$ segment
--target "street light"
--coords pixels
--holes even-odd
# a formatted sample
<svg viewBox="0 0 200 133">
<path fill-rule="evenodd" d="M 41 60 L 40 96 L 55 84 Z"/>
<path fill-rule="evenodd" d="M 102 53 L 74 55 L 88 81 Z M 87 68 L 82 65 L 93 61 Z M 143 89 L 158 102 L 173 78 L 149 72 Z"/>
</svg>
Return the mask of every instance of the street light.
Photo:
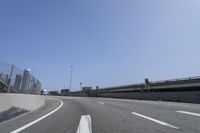
<svg viewBox="0 0 200 133">
<path fill-rule="evenodd" d="M 80 92 L 82 88 L 82 81 L 80 84 Z"/>
<path fill-rule="evenodd" d="M 70 65 L 70 90 L 71 92 L 72 80 L 72 74 L 73 70 L 72 72 L 73 66 L 74 65 Z"/>
<path fill-rule="evenodd" d="M 12 64 L 11 69 L 8 82 L 8 88 L 7 92 L 10 93 L 11 81 L 12 76 L 14 67 L 14 64 L 13 66 Z"/>
<path fill-rule="evenodd" d="M 147 87 L 148 93 L 149 91 L 150 83 L 148 78 L 146 78 L 145 81 L 145 86 Z"/>
</svg>

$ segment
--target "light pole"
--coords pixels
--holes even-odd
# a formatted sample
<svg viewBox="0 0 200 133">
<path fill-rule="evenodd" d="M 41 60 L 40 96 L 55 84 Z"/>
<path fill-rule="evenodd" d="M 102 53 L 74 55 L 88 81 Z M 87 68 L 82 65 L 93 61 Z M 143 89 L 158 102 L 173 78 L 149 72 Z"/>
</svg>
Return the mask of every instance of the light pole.
<svg viewBox="0 0 200 133">
<path fill-rule="evenodd" d="M 148 94 L 150 90 L 149 91 L 150 83 L 148 78 L 146 78 L 145 81 L 145 85 L 147 88 Z"/>
<path fill-rule="evenodd" d="M 11 81 L 13 71 L 14 65 L 11 66 L 11 71 L 9 77 L 8 84 L 8 88 L 7 92 L 10 93 Z"/>
<path fill-rule="evenodd" d="M 80 92 L 82 88 L 82 81 L 80 84 Z"/>
<path fill-rule="evenodd" d="M 72 72 L 73 66 L 74 65 L 70 65 L 70 90 L 71 92 L 72 80 L 72 74 L 73 70 Z"/>
</svg>

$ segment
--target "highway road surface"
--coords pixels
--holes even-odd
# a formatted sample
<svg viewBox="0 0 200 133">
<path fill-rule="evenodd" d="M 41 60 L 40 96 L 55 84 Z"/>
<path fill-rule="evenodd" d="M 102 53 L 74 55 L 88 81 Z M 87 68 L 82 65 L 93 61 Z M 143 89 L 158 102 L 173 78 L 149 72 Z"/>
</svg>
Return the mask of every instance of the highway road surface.
<svg viewBox="0 0 200 133">
<path fill-rule="evenodd" d="M 200 104 L 179 103 L 156 101 L 148 101 L 117 99 L 100 98 L 78 97 L 51 97 L 47 96 L 46 99 L 46 105 L 39 109 L 33 112 L 28 113 L 16 118 L 0 124 L 0 133 L 5 133 L 9 132 L 16 133 L 20 132 L 21 133 L 76 133 L 78 128 L 78 132 L 84 132 L 86 133 L 90 131 L 94 133 L 200 133 Z M 88 130 L 79 129 L 80 125 L 80 119 L 84 117 L 82 125 L 90 125 Z"/>
</svg>

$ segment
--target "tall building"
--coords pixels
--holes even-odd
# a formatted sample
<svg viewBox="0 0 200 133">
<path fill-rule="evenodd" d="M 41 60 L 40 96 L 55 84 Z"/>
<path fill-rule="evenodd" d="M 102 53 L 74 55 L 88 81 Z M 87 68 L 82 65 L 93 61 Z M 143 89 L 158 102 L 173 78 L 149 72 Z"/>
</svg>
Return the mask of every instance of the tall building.
<svg viewBox="0 0 200 133">
<path fill-rule="evenodd" d="M 36 85 L 37 83 L 36 88 L 36 93 L 34 94 L 40 94 L 42 85 L 40 81 L 38 79 L 37 81 Z"/>
<path fill-rule="evenodd" d="M 19 74 L 17 74 L 15 78 L 14 87 L 14 89 L 19 91 L 21 86 L 22 78 L 23 77 Z"/>
<path fill-rule="evenodd" d="M 31 70 L 29 69 L 25 69 L 23 75 L 22 83 L 21 90 L 24 94 L 25 93 L 29 92 L 30 81 L 31 77 Z"/>
<path fill-rule="evenodd" d="M 31 81 L 30 85 L 31 83 L 30 88 L 30 89 L 29 93 L 32 94 L 40 94 L 41 89 L 41 85 L 40 81 L 36 79 L 36 78 L 32 76 Z"/>
<path fill-rule="evenodd" d="M 36 80 L 34 76 L 32 76 L 30 82 L 30 86 L 29 93 L 31 94 L 35 94 L 36 86 Z"/>
</svg>

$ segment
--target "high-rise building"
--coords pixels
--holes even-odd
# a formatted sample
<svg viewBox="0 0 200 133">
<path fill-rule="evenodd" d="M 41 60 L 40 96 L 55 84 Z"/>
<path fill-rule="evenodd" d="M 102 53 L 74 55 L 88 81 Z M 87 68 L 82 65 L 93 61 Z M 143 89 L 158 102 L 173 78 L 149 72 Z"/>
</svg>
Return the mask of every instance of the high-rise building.
<svg viewBox="0 0 200 133">
<path fill-rule="evenodd" d="M 37 81 L 36 85 L 37 83 L 36 88 L 36 93 L 34 94 L 40 94 L 42 85 L 40 81 L 38 79 Z"/>
<path fill-rule="evenodd" d="M 31 75 L 31 70 L 29 69 L 25 69 L 23 75 L 22 83 L 21 90 L 23 93 L 27 93 L 29 90 Z"/>
<path fill-rule="evenodd" d="M 14 89 L 19 91 L 21 86 L 22 78 L 23 77 L 19 74 L 17 74 L 15 78 Z"/>
<path fill-rule="evenodd" d="M 36 84 L 36 80 L 33 75 L 31 78 L 30 84 L 30 88 L 29 93 L 31 94 L 35 94 L 36 86 L 35 82 Z"/>
</svg>

